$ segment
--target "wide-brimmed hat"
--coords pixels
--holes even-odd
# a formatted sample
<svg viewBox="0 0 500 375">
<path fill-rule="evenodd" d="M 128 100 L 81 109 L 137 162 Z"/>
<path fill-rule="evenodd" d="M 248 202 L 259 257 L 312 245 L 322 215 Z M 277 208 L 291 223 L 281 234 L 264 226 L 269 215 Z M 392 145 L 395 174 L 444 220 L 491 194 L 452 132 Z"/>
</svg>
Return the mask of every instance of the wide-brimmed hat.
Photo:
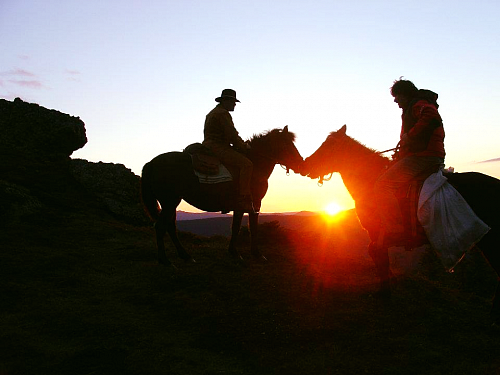
<svg viewBox="0 0 500 375">
<path fill-rule="evenodd" d="M 232 99 L 236 101 L 236 102 L 240 102 L 236 97 L 236 91 L 231 89 L 224 89 L 221 94 L 221 96 L 216 98 L 215 101 L 219 102 L 224 99 Z"/>
</svg>

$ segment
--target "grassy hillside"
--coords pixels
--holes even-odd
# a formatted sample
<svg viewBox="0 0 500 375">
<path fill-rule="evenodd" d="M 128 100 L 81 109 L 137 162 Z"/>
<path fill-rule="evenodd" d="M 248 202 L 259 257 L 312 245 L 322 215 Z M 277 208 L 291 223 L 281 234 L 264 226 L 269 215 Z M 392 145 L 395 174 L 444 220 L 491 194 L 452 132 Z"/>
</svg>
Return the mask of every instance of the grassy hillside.
<svg viewBox="0 0 500 375">
<path fill-rule="evenodd" d="M 477 253 L 468 260 L 469 266 L 451 275 L 444 274 L 431 254 L 425 254 L 421 268 L 408 273 L 396 266 L 397 279 L 392 303 L 383 303 L 372 296 L 377 282 L 372 264 L 366 253 L 366 239 L 351 220 L 292 230 L 273 222 L 261 226 L 262 251 L 269 259 L 267 266 L 249 262 L 248 268 L 237 265 L 226 254 L 228 239 L 222 236 L 202 237 L 183 232 L 181 238 L 196 260 L 197 264 L 185 264 L 175 257 L 169 241 L 169 255 L 178 269 L 165 268 L 157 264 L 152 228 L 124 224 L 98 211 L 83 206 L 72 211 L 63 206 L 40 215 L 32 215 L 0 231 L 1 257 L 0 374 L 142 374 L 485 374 L 500 374 L 500 333 L 491 329 L 487 313 L 496 280 Z M 249 256 L 248 233 L 243 229 L 240 246 L 243 256 Z"/>
</svg>

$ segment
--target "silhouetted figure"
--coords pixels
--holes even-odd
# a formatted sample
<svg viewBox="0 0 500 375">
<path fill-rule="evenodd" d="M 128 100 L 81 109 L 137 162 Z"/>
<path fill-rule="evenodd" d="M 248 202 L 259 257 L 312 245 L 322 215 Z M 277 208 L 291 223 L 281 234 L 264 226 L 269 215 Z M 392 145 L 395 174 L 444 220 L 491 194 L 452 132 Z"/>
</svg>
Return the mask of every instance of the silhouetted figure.
<svg viewBox="0 0 500 375">
<path fill-rule="evenodd" d="M 216 154 L 223 164 L 235 166 L 239 169 L 239 190 L 240 196 L 238 202 L 240 209 L 246 212 L 254 212 L 250 188 L 253 166 L 252 162 L 239 151 L 244 151 L 248 149 L 249 145 L 243 141 L 235 127 L 230 112 L 235 109 L 236 102 L 240 102 L 236 97 L 236 92 L 231 89 L 224 89 L 220 97 L 214 100 L 220 103 L 211 111 L 207 114 L 204 126 L 204 139 L 203 144 Z"/>
<path fill-rule="evenodd" d="M 437 94 L 429 90 L 420 90 L 410 81 L 401 79 L 394 82 L 391 91 L 394 101 L 402 110 L 402 126 L 400 136 L 399 148 L 396 152 L 394 157 L 395 161 L 386 172 L 381 175 L 376 182 L 374 188 L 375 196 L 382 222 L 381 232 L 378 245 L 400 242 L 404 235 L 403 223 L 399 204 L 395 194 L 398 189 L 407 184 L 418 175 L 444 163 L 445 154 L 444 141 L 445 134 L 441 117 L 438 111 Z"/>
</svg>

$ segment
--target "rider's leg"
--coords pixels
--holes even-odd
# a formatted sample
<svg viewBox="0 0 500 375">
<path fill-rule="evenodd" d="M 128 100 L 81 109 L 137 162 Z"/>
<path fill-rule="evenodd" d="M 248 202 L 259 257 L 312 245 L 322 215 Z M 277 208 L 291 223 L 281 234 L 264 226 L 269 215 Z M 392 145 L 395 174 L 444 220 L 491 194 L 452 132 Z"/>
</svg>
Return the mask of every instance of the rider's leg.
<svg viewBox="0 0 500 375">
<path fill-rule="evenodd" d="M 223 164 L 236 166 L 239 170 L 239 192 L 240 196 L 239 203 L 242 209 L 246 212 L 253 212 L 251 192 L 250 184 L 251 182 L 253 167 L 253 163 L 242 154 L 232 149 L 227 149 L 219 154 L 219 158 Z"/>
<path fill-rule="evenodd" d="M 385 233 L 393 233 L 402 234 L 404 229 L 399 203 L 395 195 L 398 189 L 407 184 L 415 177 L 426 170 L 431 166 L 439 163 L 440 159 L 433 157 L 428 157 L 408 156 L 398 161 L 394 164 L 383 174 L 379 178 L 376 182 L 374 188 L 374 194 L 382 224 L 382 227 Z"/>
</svg>

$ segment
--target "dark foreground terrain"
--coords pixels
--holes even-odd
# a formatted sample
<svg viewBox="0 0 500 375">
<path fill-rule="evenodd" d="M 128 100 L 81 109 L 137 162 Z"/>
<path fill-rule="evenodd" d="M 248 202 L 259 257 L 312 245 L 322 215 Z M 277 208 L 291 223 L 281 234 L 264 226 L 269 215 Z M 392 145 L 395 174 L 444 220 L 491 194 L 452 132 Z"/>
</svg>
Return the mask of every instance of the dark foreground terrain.
<svg viewBox="0 0 500 375">
<path fill-rule="evenodd" d="M 177 269 L 158 266 L 152 228 L 146 220 L 139 203 L 139 177 L 122 165 L 69 159 L 72 152 L 87 143 L 84 124 L 79 118 L 18 100 L 0 103 L 0 375 L 119 375 L 200 374 L 256 375 L 279 374 L 500 374 L 500 333 L 492 328 L 488 314 L 497 279 L 478 251 L 469 255 L 453 274 L 446 274 L 432 252 L 391 251 L 393 269 L 396 276 L 392 302 L 385 304 L 374 297 L 377 281 L 371 260 L 367 256 L 367 237 L 350 211 L 329 222 L 320 216 L 277 218 L 261 225 L 260 247 L 270 262 L 265 265 L 248 262 L 247 267 L 234 263 L 226 253 L 228 238 L 223 236 L 202 236 L 183 232 L 181 238 L 198 263 L 185 264 L 174 256 L 170 241 L 167 250 Z M 206 226 L 219 232 L 224 219 L 186 224 L 185 228 L 203 234 Z M 243 255 L 249 257 L 249 233 L 243 229 L 240 244 Z"/>
<path fill-rule="evenodd" d="M 226 255 L 227 237 L 201 237 L 184 233 L 182 239 L 198 264 L 185 264 L 170 253 L 178 270 L 157 265 L 151 228 L 125 224 L 87 205 L 85 209 L 70 211 L 63 205 L 42 215 L 33 215 L 1 231 L 0 374 L 387 374 L 500 374 L 500 332 L 492 330 L 488 318 L 489 301 L 496 281 L 478 254 L 472 254 L 468 271 L 458 271 L 453 275 L 444 275 L 435 259 L 427 254 L 418 270 L 398 276 L 392 303 L 382 303 L 373 297 L 376 281 L 372 264 L 366 255 L 365 238 L 350 218 L 330 224 L 318 223 L 302 231 L 288 230 L 273 222 L 262 225 L 262 249 L 269 259 L 269 265 L 249 263 L 247 268 L 237 265 Z M 247 232 L 242 232 L 241 248 L 244 255 L 249 254 Z"/>
</svg>

